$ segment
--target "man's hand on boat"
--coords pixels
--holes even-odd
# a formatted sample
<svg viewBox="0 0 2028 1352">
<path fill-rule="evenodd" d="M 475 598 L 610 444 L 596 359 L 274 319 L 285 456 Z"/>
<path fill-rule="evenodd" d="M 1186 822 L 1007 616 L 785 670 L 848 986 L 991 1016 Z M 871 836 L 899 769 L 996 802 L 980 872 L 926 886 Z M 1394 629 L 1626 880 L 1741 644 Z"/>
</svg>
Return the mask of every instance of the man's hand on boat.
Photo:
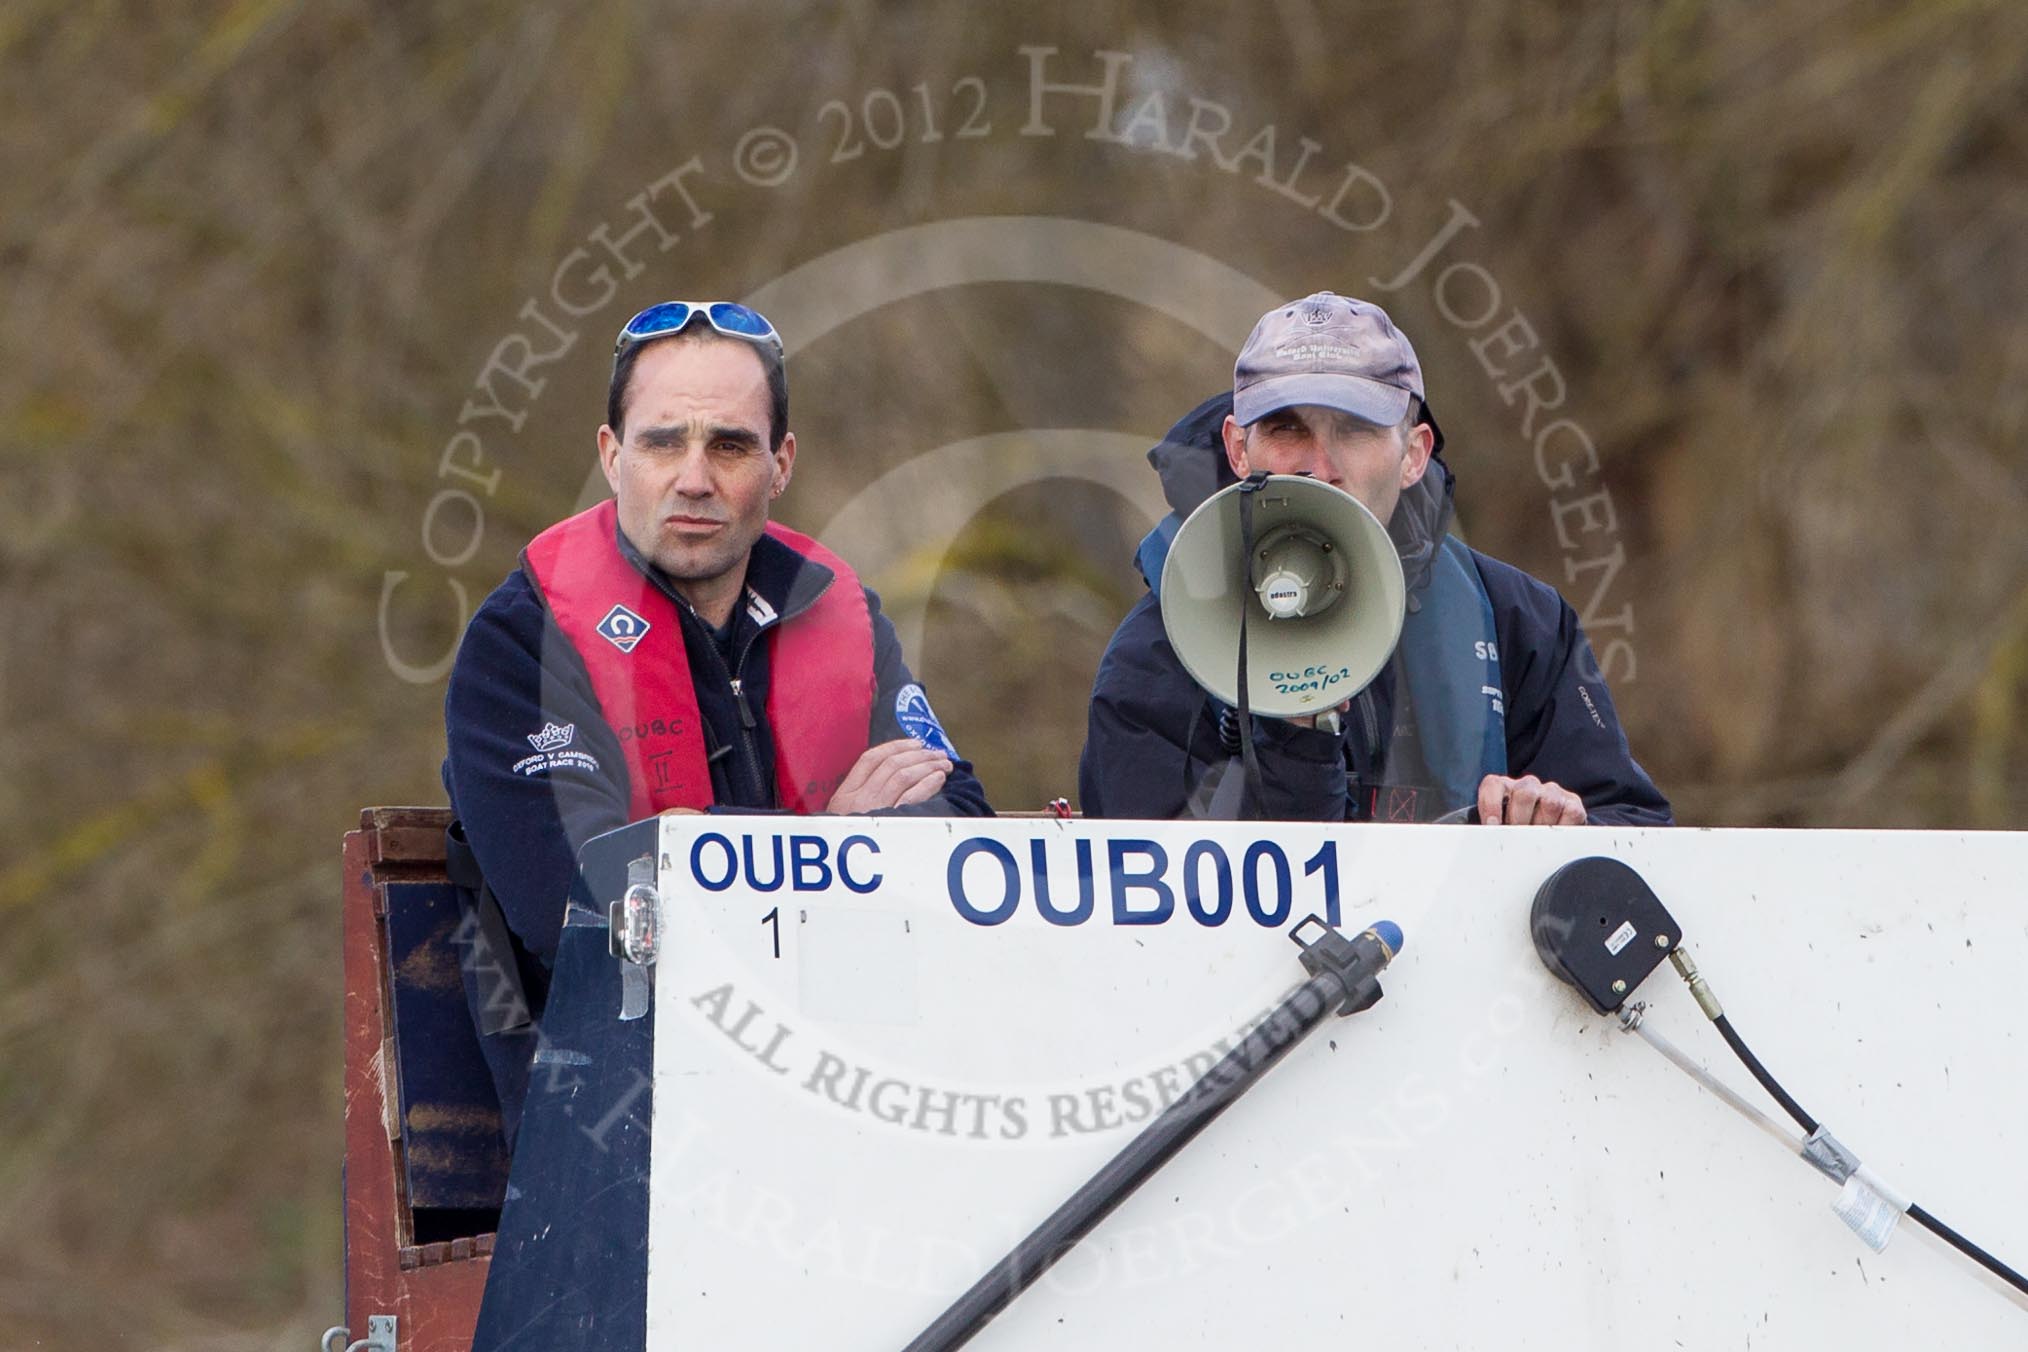
<svg viewBox="0 0 2028 1352">
<path fill-rule="evenodd" d="M 1583 825 L 1588 819 L 1582 798 L 1556 783 L 1543 781 L 1531 775 L 1518 778 L 1488 774 L 1480 782 L 1477 805 L 1480 823 L 1489 825 Z"/>
<path fill-rule="evenodd" d="M 824 810 L 836 814 L 847 814 L 922 803 L 936 794 L 942 787 L 954 764 L 948 756 L 912 738 L 902 738 L 867 748 L 839 786 Z"/>
</svg>

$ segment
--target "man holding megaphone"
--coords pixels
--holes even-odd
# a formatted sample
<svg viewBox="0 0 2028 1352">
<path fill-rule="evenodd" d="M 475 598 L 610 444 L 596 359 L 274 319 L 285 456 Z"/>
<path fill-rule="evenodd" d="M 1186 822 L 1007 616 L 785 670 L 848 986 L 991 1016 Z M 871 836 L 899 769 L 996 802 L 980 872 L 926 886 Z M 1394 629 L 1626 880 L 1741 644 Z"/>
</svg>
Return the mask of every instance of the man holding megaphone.
<svg viewBox="0 0 2028 1352">
<path fill-rule="evenodd" d="M 1080 771 L 1081 808 L 1092 816 L 1426 821 L 1475 819 L 1488 824 L 1670 824 L 1670 805 L 1631 756 L 1603 677 L 1574 612 L 1551 587 L 1449 536 L 1453 484 L 1413 347 L 1379 306 L 1323 291 L 1263 315 L 1237 358 L 1233 392 L 1205 401 L 1149 453 L 1174 512 L 1143 541 L 1136 560 L 1151 590 L 1123 620 L 1099 666 Z"/>
</svg>

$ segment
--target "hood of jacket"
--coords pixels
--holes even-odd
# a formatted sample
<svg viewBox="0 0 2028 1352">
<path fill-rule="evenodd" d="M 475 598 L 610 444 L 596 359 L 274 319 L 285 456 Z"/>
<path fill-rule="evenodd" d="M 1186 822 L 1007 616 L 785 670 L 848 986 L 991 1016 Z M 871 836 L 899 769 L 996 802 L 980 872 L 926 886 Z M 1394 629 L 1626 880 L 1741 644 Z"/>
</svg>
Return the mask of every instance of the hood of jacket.
<svg viewBox="0 0 2028 1352">
<path fill-rule="evenodd" d="M 1185 519 L 1208 498 L 1237 481 L 1225 457 L 1221 426 L 1232 410 L 1232 396 L 1228 390 L 1205 400 L 1177 422 L 1160 443 L 1147 454 L 1160 479 L 1166 501 L 1180 519 Z M 1438 451 L 1421 480 L 1402 494 L 1387 528 L 1402 562 L 1411 610 L 1419 608 L 1419 595 L 1428 582 L 1436 550 L 1448 530 L 1454 512 L 1454 476 Z"/>
</svg>

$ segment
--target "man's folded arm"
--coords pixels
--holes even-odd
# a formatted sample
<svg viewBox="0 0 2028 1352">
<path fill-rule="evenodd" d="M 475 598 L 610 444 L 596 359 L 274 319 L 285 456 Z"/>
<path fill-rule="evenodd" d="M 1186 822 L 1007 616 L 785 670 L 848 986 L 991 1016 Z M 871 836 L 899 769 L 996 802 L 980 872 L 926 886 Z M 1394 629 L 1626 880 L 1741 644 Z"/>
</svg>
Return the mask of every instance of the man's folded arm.
<svg viewBox="0 0 2028 1352">
<path fill-rule="evenodd" d="M 899 721 L 897 699 L 910 686 L 921 687 L 907 665 L 899 637 L 891 620 L 882 611 L 877 594 L 867 587 L 866 595 L 873 626 L 876 691 L 869 732 L 869 747 L 912 735 Z M 990 817 L 994 813 L 969 760 L 956 759 L 940 791 L 921 803 L 879 810 L 881 815 Z M 946 734 L 955 746 L 957 738 L 946 729 Z"/>
</svg>

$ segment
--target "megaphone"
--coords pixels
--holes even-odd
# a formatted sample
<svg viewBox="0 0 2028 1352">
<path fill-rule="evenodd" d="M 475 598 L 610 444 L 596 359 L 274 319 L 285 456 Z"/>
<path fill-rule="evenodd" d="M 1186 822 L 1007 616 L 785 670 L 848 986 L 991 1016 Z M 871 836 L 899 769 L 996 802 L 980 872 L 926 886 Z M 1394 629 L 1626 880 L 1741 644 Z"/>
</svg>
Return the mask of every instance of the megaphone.
<svg viewBox="0 0 2028 1352">
<path fill-rule="evenodd" d="M 1405 615 L 1405 581 L 1397 552 L 1384 526 L 1355 497 L 1322 481 L 1300 476 L 1270 476 L 1254 490 L 1251 587 L 1242 537 L 1240 497 L 1248 485 L 1234 484 L 1202 503 L 1177 530 L 1162 571 L 1161 612 L 1172 647 L 1191 677 L 1217 699 L 1236 706 L 1240 618 L 1247 616 L 1249 705 L 1255 714 L 1284 718 L 1317 714 L 1334 708 L 1366 686 L 1391 658 Z"/>
</svg>

